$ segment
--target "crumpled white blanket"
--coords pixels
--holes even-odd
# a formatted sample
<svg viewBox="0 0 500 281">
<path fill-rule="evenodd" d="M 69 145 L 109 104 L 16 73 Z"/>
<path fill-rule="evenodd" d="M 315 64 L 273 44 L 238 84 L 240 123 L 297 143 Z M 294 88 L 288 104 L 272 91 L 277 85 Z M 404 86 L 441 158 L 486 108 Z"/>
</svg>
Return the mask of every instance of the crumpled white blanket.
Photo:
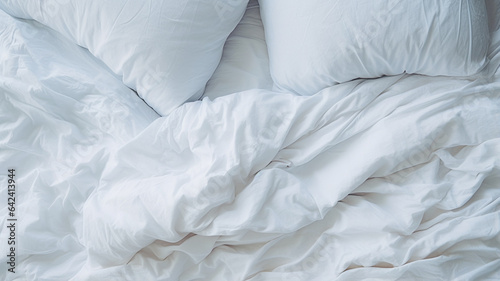
<svg viewBox="0 0 500 281">
<path fill-rule="evenodd" d="M 499 265 L 500 195 L 498 184 L 500 177 L 500 81 L 483 85 L 477 81 L 409 76 L 399 76 L 363 81 L 355 81 L 327 89 L 310 98 L 253 90 L 216 99 L 187 104 L 167 117 L 158 119 L 110 158 L 98 186 L 86 202 L 83 211 L 83 243 L 89 251 L 89 259 L 82 272 L 98 272 L 99 268 L 123 265 L 132 259 L 126 268 L 138 276 L 144 274 L 142 268 L 136 273 L 136 265 L 159 259 L 163 261 L 155 268 L 165 280 L 247 280 L 319 280 L 373 278 L 409 278 L 478 276 L 496 276 Z"/>
</svg>

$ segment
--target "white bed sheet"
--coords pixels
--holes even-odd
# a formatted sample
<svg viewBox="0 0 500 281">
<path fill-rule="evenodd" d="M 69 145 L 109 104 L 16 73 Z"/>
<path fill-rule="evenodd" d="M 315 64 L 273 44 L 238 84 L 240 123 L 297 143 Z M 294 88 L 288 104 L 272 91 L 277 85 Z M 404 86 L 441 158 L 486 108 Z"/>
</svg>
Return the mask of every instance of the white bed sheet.
<svg viewBox="0 0 500 281">
<path fill-rule="evenodd" d="M 0 279 L 13 280 L 409 280 L 417 279 L 500 280 L 500 77 L 500 31 L 494 32 L 490 66 L 481 76 L 468 79 L 407 75 L 355 81 L 329 88 L 311 97 L 302 97 L 265 90 L 252 90 L 186 104 L 167 117 L 160 118 L 89 53 L 35 23 L 13 19 L 0 11 L 0 118 L 1 202 L 7 202 L 6 183 L 7 168 L 16 168 L 18 217 L 16 274 L 1 270 Z M 6 252 L 7 230 L 4 218 L 0 239 L 2 252 Z M 4 203 L 0 210 L 5 219 L 7 211 Z M 6 266 L 6 258 L 3 254 L 0 263 Z"/>
<path fill-rule="evenodd" d="M 260 14 L 259 5 L 258 0 L 250 0 L 245 13 L 241 21 L 229 36 L 225 43 L 221 60 L 211 79 L 208 82 L 203 95 L 203 98 L 207 97 L 211 99 L 251 89 L 272 89 L 273 83 L 270 72 L 269 60 L 265 38 L 264 29 Z"/>
</svg>

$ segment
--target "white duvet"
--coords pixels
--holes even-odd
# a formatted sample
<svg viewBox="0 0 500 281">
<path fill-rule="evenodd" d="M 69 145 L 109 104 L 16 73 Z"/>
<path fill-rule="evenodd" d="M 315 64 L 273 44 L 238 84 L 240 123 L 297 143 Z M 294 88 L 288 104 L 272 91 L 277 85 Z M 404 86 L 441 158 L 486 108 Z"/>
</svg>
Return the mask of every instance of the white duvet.
<svg viewBox="0 0 500 281">
<path fill-rule="evenodd" d="M 464 79 L 407 75 L 353 81 L 328 88 L 308 98 L 256 89 L 186 104 L 166 117 L 159 117 L 91 55 L 37 24 L 14 19 L 0 12 L 0 147 L 1 203 L 7 201 L 7 169 L 16 168 L 17 190 L 16 274 L 8 272 L 6 254 L 1 255 L 0 279 L 12 280 L 500 280 L 500 113 L 499 32 L 493 38 L 490 67 L 477 77 Z M 0 238 L 2 253 L 7 253 L 7 204 L 2 203 L 0 211 L 3 223 Z"/>
</svg>

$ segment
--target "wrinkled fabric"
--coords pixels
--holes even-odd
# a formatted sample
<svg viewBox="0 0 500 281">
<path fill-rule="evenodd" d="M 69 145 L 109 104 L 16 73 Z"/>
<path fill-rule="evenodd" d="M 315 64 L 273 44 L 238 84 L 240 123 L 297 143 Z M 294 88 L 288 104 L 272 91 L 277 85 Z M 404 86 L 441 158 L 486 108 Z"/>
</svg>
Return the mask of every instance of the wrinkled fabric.
<svg viewBox="0 0 500 281">
<path fill-rule="evenodd" d="M 0 12 L 0 194 L 6 194 L 7 167 L 16 169 L 17 189 L 18 238 L 16 275 L 0 270 L 1 280 L 342 280 L 408 280 L 419 279 L 466 280 L 499 279 L 500 231 L 500 74 L 500 37 L 495 32 L 489 54 L 490 66 L 478 77 L 464 79 L 407 75 L 354 81 L 327 88 L 313 96 L 307 97 L 256 89 L 186 104 L 166 117 L 160 117 L 87 51 L 33 22 L 14 19 Z M 2 219 L 1 242 L 7 237 L 5 204 L 0 207 Z M 6 255 L 1 255 L 0 263 L 6 265 Z"/>
<path fill-rule="evenodd" d="M 394 279 L 415 276 L 461 276 L 483 266 L 485 276 L 499 276 L 494 269 L 500 249 L 496 246 L 500 229 L 499 194 L 500 110 L 499 81 L 484 86 L 471 81 L 407 76 L 355 82 L 331 88 L 309 98 L 258 91 L 252 91 L 186 105 L 167 118 L 158 119 L 135 139 L 114 154 L 107 163 L 100 184 L 86 202 L 83 211 L 83 242 L 89 250 L 86 272 L 131 262 L 125 267 L 135 273 L 133 266 L 164 259 L 155 269 L 162 273 L 162 280 L 223 279 L 286 280 L 320 280 L 373 275 L 369 268 L 385 268 Z M 427 270 L 418 275 L 424 263 Z M 192 242 L 200 246 L 193 250 Z"/>
<path fill-rule="evenodd" d="M 17 245 L 17 259 L 16 274 L 7 272 L 6 255 L 1 254 L 0 280 L 69 280 L 82 265 L 86 258 L 85 248 L 80 243 L 82 227 L 82 208 L 89 195 L 99 183 L 99 179 L 110 152 L 128 142 L 159 116 L 128 88 L 106 67 L 87 51 L 68 41 L 56 33 L 32 21 L 14 19 L 0 11 L 0 189 L 2 201 L 0 208 L 2 223 L 0 235 L 2 253 L 6 253 L 8 232 L 6 219 L 7 213 L 7 169 L 16 169 L 16 211 L 18 218 L 16 231 Z"/>
</svg>

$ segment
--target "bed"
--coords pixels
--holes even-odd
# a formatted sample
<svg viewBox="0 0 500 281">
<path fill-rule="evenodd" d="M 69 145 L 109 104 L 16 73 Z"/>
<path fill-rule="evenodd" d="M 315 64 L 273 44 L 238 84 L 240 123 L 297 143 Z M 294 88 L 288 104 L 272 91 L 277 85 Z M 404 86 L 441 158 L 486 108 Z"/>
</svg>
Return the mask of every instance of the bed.
<svg viewBox="0 0 500 281">
<path fill-rule="evenodd" d="M 0 213 L 2 218 L 0 272 L 1 280 L 484 280 L 500 280 L 500 2 L 496 0 L 427 1 L 227 0 L 139 1 L 9 0 L 0 2 Z"/>
</svg>

